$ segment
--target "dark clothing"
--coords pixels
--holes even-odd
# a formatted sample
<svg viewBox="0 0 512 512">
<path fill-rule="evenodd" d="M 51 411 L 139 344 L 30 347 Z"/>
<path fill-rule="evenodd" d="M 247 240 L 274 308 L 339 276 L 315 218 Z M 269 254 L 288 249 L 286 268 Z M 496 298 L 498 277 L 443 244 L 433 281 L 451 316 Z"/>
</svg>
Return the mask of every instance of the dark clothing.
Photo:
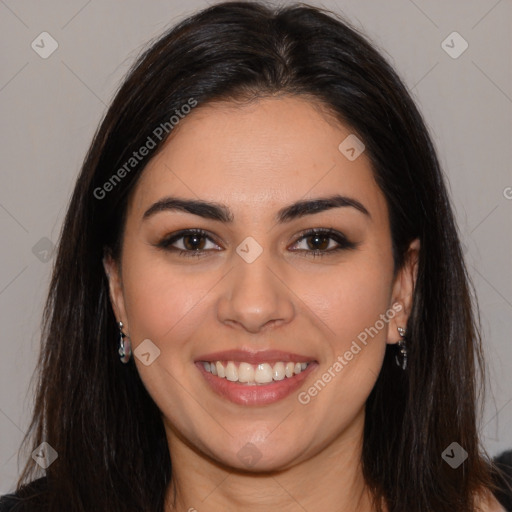
<svg viewBox="0 0 512 512">
<path fill-rule="evenodd" d="M 8 494 L 0 497 L 0 512 L 23 512 L 27 510 L 24 505 L 24 498 L 44 493 L 46 489 L 46 477 L 43 477 L 31 482 L 25 486 L 17 493 Z M 35 510 L 32 506 L 31 510 Z"/>
<path fill-rule="evenodd" d="M 505 480 L 497 479 L 496 483 L 501 490 L 495 492 L 495 496 L 501 504 L 508 512 L 512 512 L 512 450 L 503 453 L 493 459 L 496 466 L 506 474 Z"/>
</svg>

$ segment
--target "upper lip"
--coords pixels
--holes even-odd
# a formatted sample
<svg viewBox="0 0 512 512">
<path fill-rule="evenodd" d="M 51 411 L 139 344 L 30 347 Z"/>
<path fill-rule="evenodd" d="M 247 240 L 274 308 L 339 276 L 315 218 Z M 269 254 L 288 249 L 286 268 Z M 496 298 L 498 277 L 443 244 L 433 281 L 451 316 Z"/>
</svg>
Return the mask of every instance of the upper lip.
<svg viewBox="0 0 512 512">
<path fill-rule="evenodd" d="M 257 364 L 265 362 L 308 362 L 315 361 L 314 357 L 294 353 L 277 350 L 265 350 L 255 351 L 236 349 L 219 351 L 201 355 L 196 358 L 196 362 L 201 361 L 205 361 L 209 362 L 214 361 L 229 361 L 246 362 L 252 364 Z"/>
</svg>

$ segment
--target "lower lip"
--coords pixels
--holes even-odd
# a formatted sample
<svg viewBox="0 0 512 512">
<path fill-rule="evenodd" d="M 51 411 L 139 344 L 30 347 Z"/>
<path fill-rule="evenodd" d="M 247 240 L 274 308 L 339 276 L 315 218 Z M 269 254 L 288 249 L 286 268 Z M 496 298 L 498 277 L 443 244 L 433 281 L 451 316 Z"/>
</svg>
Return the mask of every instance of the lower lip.
<svg viewBox="0 0 512 512">
<path fill-rule="evenodd" d="M 300 373 L 289 378 L 285 377 L 282 381 L 276 381 L 266 384 L 249 385 L 230 381 L 225 378 L 220 378 L 206 371 L 202 362 L 195 362 L 196 366 L 203 375 L 206 381 L 217 394 L 239 405 L 256 406 L 270 404 L 283 399 L 298 389 L 311 372 L 319 365 L 315 362 L 310 363 L 306 369 Z"/>
</svg>

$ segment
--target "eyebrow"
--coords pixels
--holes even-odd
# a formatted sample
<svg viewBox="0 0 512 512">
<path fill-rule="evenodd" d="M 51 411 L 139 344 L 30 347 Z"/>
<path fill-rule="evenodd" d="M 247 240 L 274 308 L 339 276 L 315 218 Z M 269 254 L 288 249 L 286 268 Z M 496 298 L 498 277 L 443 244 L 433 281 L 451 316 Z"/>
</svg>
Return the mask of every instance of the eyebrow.
<svg viewBox="0 0 512 512">
<path fill-rule="evenodd" d="M 219 221 L 225 223 L 232 223 L 234 220 L 234 216 L 228 206 L 220 203 L 191 199 L 184 199 L 171 196 L 167 196 L 154 203 L 143 215 L 143 221 L 158 213 L 165 211 L 181 211 L 193 214 L 208 219 Z M 361 202 L 353 198 L 337 194 L 323 198 L 317 198 L 309 200 L 300 200 L 279 210 L 275 217 L 277 223 L 286 223 L 305 216 L 322 212 L 335 208 L 346 207 L 352 207 L 371 219 L 371 215 Z"/>
</svg>

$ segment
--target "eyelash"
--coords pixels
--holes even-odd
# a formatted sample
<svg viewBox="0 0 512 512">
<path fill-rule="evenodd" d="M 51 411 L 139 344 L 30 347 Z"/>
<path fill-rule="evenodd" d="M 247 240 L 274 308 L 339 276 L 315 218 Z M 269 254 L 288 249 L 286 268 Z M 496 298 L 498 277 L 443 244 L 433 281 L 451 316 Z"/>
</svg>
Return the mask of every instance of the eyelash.
<svg viewBox="0 0 512 512">
<path fill-rule="evenodd" d="M 326 250 L 298 250 L 298 252 L 304 252 L 313 257 L 322 257 L 333 254 L 345 249 L 355 249 L 359 244 L 351 242 L 339 232 L 331 228 L 327 229 L 311 229 L 304 231 L 294 244 L 295 245 L 300 241 L 315 235 L 334 240 L 339 244 L 337 248 Z M 157 247 L 173 252 L 177 252 L 179 256 L 190 257 L 200 257 L 209 250 L 184 250 L 170 247 L 173 243 L 187 236 L 195 235 L 202 238 L 206 238 L 215 243 L 215 241 L 211 238 L 207 232 L 201 229 L 187 229 L 167 237 L 160 241 L 157 245 Z"/>
</svg>

